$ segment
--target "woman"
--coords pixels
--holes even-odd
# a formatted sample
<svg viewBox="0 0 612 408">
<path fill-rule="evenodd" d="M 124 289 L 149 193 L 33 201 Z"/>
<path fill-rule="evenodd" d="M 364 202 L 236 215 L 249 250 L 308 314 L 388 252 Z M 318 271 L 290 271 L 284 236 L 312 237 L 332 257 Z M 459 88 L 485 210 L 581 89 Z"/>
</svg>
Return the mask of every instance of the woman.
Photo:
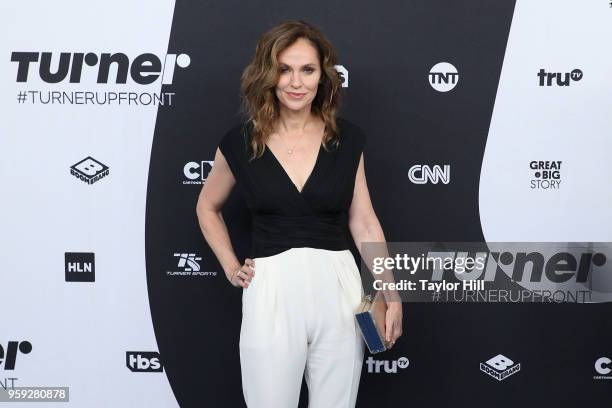
<svg viewBox="0 0 612 408">
<path fill-rule="evenodd" d="M 243 288 L 242 306 L 243 313 L 239 346 L 244 397 L 249 407 L 282 408 L 297 406 L 303 374 L 309 387 L 309 407 L 355 407 L 365 346 L 353 314 L 364 293 L 358 269 L 348 245 L 347 227 L 361 252 L 361 242 L 384 242 L 384 236 L 371 204 L 364 171 L 363 154 L 365 135 L 358 126 L 337 116 L 341 84 L 335 67 L 336 59 L 334 48 L 317 29 L 301 21 L 286 21 L 263 35 L 258 42 L 254 59 L 242 75 L 241 90 L 248 120 L 225 133 L 215 154 L 214 164 L 198 200 L 197 213 L 204 236 L 223 268 L 232 285 Z M 236 182 L 241 186 L 252 214 L 252 256 L 241 265 L 235 255 L 220 210 Z M 401 334 L 402 314 L 401 302 L 389 303 L 386 319 L 386 340 L 392 345 Z"/>
</svg>

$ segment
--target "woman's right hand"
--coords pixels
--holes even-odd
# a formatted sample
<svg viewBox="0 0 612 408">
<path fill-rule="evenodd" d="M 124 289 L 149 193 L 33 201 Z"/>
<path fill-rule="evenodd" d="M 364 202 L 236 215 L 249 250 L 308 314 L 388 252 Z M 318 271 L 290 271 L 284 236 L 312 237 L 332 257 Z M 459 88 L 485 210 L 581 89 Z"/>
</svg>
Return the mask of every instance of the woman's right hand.
<svg viewBox="0 0 612 408">
<path fill-rule="evenodd" d="M 234 272 L 232 276 L 229 277 L 230 282 L 233 286 L 247 288 L 249 285 L 255 273 L 255 261 L 249 258 L 246 258 L 244 263 L 241 268 Z"/>
</svg>

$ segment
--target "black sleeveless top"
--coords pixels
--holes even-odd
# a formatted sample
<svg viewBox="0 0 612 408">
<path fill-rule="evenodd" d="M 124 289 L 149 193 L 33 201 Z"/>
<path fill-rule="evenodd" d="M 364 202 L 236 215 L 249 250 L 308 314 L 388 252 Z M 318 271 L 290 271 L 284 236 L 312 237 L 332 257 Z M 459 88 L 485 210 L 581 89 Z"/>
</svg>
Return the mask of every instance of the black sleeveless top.
<svg viewBox="0 0 612 408">
<path fill-rule="evenodd" d="M 352 201 L 357 167 L 366 142 L 365 133 L 356 125 L 338 116 L 339 142 L 337 148 L 328 143 L 330 151 L 326 151 L 321 143 L 314 168 L 305 183 L 302 192 L 299 191 L 272 152 L 266 146 L 262 156 L 249 162 L 248 158 L 252 155 L 249 141 L 252 127 L 250 123 L 243 123 L 232 128 L 224 135 L 218 146 L 225 158 L 238 184 L 246 195 L 246 203 L 252 215 L 252 246 L 251 257 L 256 258 L 274 255 L 295 247 L 307 247 L 334 250 L 349 249 L 348 211 Z"/>
</svg>

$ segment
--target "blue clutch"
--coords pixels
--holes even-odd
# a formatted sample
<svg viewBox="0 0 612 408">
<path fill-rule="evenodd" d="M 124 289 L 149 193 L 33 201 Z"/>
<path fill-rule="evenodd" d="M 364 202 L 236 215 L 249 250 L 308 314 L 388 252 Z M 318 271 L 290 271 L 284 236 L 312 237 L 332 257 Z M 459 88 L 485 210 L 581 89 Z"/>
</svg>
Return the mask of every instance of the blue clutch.
<svg viewBox="0 0 612 408">
<path fill-rule="evenodd" d="M 358 324 L 364 340 L 371 354 L 379 353 L 387 350 L 386 342 L 384 341 L 385 325 L 385 319 L 387 306 L 381 291 L 378 291 L 374 297 L 370 295 L 365 295 L 362 300 L 355 313 L 355 317 Z"/>
</svg>

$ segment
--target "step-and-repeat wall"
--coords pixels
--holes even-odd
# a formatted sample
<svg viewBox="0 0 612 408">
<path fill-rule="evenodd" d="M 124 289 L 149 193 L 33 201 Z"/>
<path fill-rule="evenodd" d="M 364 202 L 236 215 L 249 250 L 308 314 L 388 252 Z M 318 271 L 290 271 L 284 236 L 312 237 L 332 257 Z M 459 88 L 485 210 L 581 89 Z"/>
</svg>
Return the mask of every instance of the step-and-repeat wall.
<svg viewBox="0 0 612 408">
<path fill-rule="evenodd" d="M 374 206 L 389 242 L 438 241 L 612 241 L 612 53 L 612 7 L 609 1 L 372 1 L 246 2 L 231 0 L 211 2 L 131 2 L 112 0 L 99 3 L 31 1 L 0 5 L 0 81 L 1 85 L 0 172 L 2 207 L 0 214 L 0 387 L 69 387 L 69 401 L 47 406 L 105 407 L 134 406 L 243 407 L 238 349 L 242 290 L 231 286 L 201 234 L 195 212 L 197 197 L 211 167 L 216 147 L 223 134 L 239 120 L 239 76 L 253 54 L 257 36 L 286 18 L 303 19 L 320 27 L 337 49 L 344 96 L 342 114 L 366 131 L 365 167 Z M 604 406 L 612 396 L 612 304 L 443 304 L 405 303 L 403 336 L 391 352 L 365 357 L 358 406 Z M 237 255 L 242 260 L 250 254 L 250 219 L 240 189 L 235 189 L 223 210 Z M 520 371 L 500 382 L 480 371 L 479 364 L 501 354 L 521 366 Z"/>
</svg>

